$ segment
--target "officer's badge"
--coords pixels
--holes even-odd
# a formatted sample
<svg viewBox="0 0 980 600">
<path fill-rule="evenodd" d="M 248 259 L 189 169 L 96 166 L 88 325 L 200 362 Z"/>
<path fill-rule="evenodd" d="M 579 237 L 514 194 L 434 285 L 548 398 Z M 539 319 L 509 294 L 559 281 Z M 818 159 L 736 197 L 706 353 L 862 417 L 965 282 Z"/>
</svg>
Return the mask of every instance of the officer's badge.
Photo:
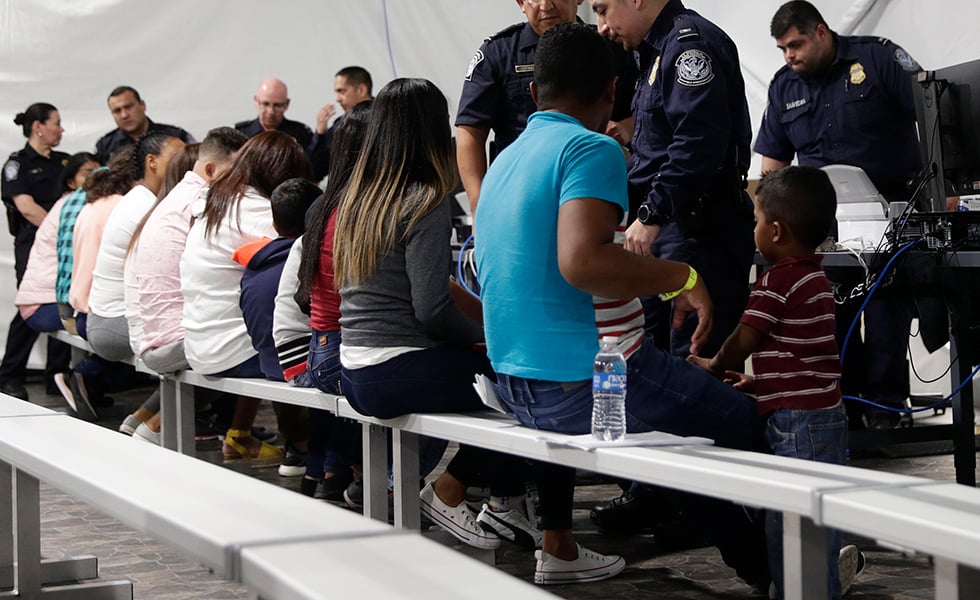
<svg viewBox="0 0 980 600">
<path fill-rule="evenodd" d="M 905 50 L 899 47 L 895 51 L 894 57 L 897 63 L 905 70 L 911 72 L 916 72 L 922 69 L 915 59 L 908 54 Z"/>
<path fill-rule="evenodd" d="M 471 81 L 472 76 L 476 68 L 484 59 L 484 55 L 481 50 L 477 50 L 470 62 L 464 79 L 467 81 Z"/>
<path fill-rule="evenodd" d="M 677 80 L 680 84 L 688 86 L 699 86 L 707 84 L 713 79 L 714 75 L 712 68 L 711 58 L 704 52 L 697 49 L 692 49 L 684 52 L 679 56 L 675 64 L 677 71 Z"/>
<path fill-rule="evenodd" d="M 859 85 L 866 80 L 866 74 L 863 65 L 860 63 L 854 63 L 850 68 L 849 72 L 850 74 L 850 83 L 854 85 Z"/>
<path fill-rule="evenodd" d="M 17 160 L 9 159 L 4 168 L 4 176 L 7 181 L 14 181 L 17 177 L 19 173 L 20 166 Z"/>
<path fill-rule="evenodd" d="M 648 79 L 648 83 L 651 87 L 655 82 L 659 68 L 661 56 L 657 56 L 654 62 L 649 75 Z"/>
</svg>

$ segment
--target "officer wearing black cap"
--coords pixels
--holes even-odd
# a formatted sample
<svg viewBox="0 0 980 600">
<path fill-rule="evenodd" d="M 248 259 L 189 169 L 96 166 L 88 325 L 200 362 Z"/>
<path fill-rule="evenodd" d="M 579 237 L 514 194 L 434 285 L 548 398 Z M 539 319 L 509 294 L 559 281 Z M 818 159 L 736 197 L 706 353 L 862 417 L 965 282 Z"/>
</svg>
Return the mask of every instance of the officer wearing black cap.
<svg viewBox="0 0 980 600">
<path fill-rule="evenodd" d="M 541 34 L 555 24 L 575 21 L 578 7 L 584 0 L 516 0 L 527 20 L 509 27 L 487 38 L 471 60 L 465 78 L 456 119 L 457 133 L 457 159 L 461 178 L 474 212 L 479 196 L 480 187 L 488 165 L 486 144 L 490 131 L 495 132 L 490 161 L 525 129 L 528 116 L 537 110 L 530 94 L 536 48 Z M 609 132 L 623 143 L 629 138 L 629 123 L 618 124 L 631 118 L 630 103 L 636 78 L 635 66 L 630 56 L 617 46 L 615 50 L 618 77 L 616 100 Z"/>
<path fill-rule="evenodd" d="M 177 126 L 154 122 L 145 115 L 146 103 L 142 100 L 138 91 L 129 86 L 119 86 L 110 92 L 107 103 L 117 127 L 99 139 L 96 144 L 95 154 L 100 164 L 107 164 L 111 153 L 121 147 L 134 144 L 142 136 L 149 132 L 158 132 L 170 137 L 175 137 L 187 143 L 196 141 L 191 134 Z"/>
<path fill-rule="evenodd" d="M 786 62 L 770 83 L 768 104 L 754 149 L 763 156 L 763 174 L 789 165 L 795 154 L 800 164 L 819 167 L 830 164 L 846 164 L 862 168 L 880 192 L 888 201 L 910 201 L 909 183 L 921 169 L 912 86 L 913 75 L 922 68 L 904 49 L 884 38 L 841 36 L 830 30 L 819 11 L 807 1 L 791 1 L 779 7 L 771 22 L 771 33 Z M 852 338 L 846 351 L 842 387 L 846 395 L 863 395 L 877 403 L 902 408 L 909 393 L 906 347 L 913 310 L 911 300 L 883 292 L 875 294 L 865 311 L 864 341 L 859 334 Z M 851 408 L 852 416 L 862 416 L 871 428 L 888 429 L 900 422 L 898 413 L 870 407 L 860 415 Z M 837 308 L 838 341 L 842 343 L 854 318 L 861 301 L 851 301 Z M 828 267 L 828 276 L 847 287 L 854 287 L 853 273 Z"/>
<path fill-rule="evenodd" d="M 69 158 L 68 154 L 54 150 L 60 143 L 64 130 L 61 126 L 60 115 L 55 107 L 46 103 L 34 103 L 24 112 L 15 116 L 14 123 L 21 126 L 28 141 L 24 148 L 11 154 L 3 167 L 2 182 L 2 200 L 6 208 L 10 233 L 15 237 L 15 264 L 16 280 L 18 287 L 24 274 L 37 227 L 62 193 L 60 176 Z M 28 358 L 38 334 L 27 326 L 18 313 L 10 324 L 3 361 L 0 365 L 0 392 L 27 400 L 24 380 Z M 49 372 L 67 370 L 69 355 L 67 346 L 61 343 L 49 344 Z"/>
</svg>

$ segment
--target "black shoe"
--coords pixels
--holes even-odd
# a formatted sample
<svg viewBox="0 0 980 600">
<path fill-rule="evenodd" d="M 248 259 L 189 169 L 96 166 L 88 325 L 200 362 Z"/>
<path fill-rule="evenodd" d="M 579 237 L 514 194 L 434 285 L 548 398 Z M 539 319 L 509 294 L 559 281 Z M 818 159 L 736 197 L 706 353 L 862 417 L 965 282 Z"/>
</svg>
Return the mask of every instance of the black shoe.
<svg viewBox="0 0 980 600">
<path fill-rule="evenodd" d="M 285 454 L 282 462 L 279 466 L 278 471 L 279 475 L 283 477 L 294 477 L 303 476 L 306 472 L 306 466 L 308 453 L 302 453 L 294 450 L 291 446 L 287 445 Z"/>
<path fill-rule="evenodd" d="M 902 417 L 901 413 L 882 410 L 875 410 L 866 414 L 865 417 L 867 424 L 867 428 L 871 430 L 886 430 L 895 429 L 900 424 Z"/>
<path fill-rule="evenodd" d="M 0 393 L 25 401 L 29 401 L 29 396 L 27 391 L 23 384 L 18 384 L 4 383 L 0 388 Z"/>
<path fill-rule="evenodd" d="M 593 523 L 605 533 L 620 534 L 648 533 L 653 531 L 658 524 L 657 503 L 651 498 L 645 495 L 634 495 L 628 491 L 620 496 L 606 503 L 595 506 L 590 512 L 590 517 Z"/>
<path fill-rule="evenodd" d="M 350 469 L 345 469 L 331 477 L 322 479 L 317 486 L 313 496 L 314 498 L 331 502 L 345 502 L 344 493 L 353 480 L 353 475 Z"/>
<path fill-rule="evenodd" d="M 363 510 L 363 479 L 354 479 L 350 483 L 343 492 L 343 498 L 346 504 L 351 508 L 357 510 Z"/>
</svg>

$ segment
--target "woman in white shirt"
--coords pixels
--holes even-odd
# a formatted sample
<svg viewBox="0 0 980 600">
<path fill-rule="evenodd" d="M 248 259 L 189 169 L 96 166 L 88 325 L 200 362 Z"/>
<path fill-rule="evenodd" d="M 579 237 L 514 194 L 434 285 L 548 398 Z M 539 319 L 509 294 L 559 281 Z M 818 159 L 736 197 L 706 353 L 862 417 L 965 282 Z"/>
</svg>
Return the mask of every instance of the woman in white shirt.
<svg viewBox="0 0 980 600">
<path fill-rule="evenodd" d="M 279 183 L 295 177 L 312 178 L 312 169 L 302 147 L 292 137 L 277 131 L 260 133 L 246 143 L 230 169 L 214 180 L 204 203 L 199 202 L 191 207 L 197 219 L 190 231 L 180 265 L 181 285 L 184 301 L 182 325 L 185 331 L 184 345 L 187 361 L 194 370 L 206 374 L 230 377 L 263 377 L 240 307 L 240 282 L 244 267 L 231 259 L 235 249 L 264 237 L 275 238 L 270 200 L 272 192 Z M 242 459 L 272 462 L 281 460 L 281 451 L 252 437 L 250 431 L 258 406 L 258 400 L 239 397 L 230 428 L 225 437 L 223 452 L 226 461 Z"/>
</svg>

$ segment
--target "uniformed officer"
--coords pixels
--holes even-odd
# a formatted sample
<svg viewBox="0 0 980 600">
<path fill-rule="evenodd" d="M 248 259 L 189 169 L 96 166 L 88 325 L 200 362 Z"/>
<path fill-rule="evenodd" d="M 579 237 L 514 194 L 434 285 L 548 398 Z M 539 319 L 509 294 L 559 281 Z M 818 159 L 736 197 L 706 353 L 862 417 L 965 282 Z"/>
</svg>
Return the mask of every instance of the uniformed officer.
<svg viewBox="0 0 980 600">
<path fill-rule="evenodd" d="M 625 247 L 632 252 L 685 262 L 695 268 L 705 282 L 714 305 L 714 327 L 700 354 L 711 357 L 735 328 L 747 303 L 749 273 L 755 248 L 752 203 L 744 189 L 750 158 L 751 127 L 736 45 L 721 29 L 677 0 L 653 0 L 641 3 L 622 0 L 589 0 L 598 18 L 599 32 L 636 53 L 640 73 L 633 99 L 633 130 L 629 176 L 630 205 L 637 217 L 627 230 Z M 646 487 L 634 485 L 627 493 L 592 510 L 591 518 L 604 530 L 624 533 L 672 521 Z M 679 328 L 671 328 L 672 303 L 645 297 L 646 325 L 656 342 L 676 356 L 687 357 L 697 321 L 692 311 Z M 745 570 L 759 574 L 767 568 L 756 556 L 746 556 Z M 721 543 L 729 561 L 738 553 Z"/>
<path fill-rule="evenodd" d="M 4 165 L 2 183 L 2 200 L 6 208 L 10 232 L 14 237 L 15 272 L 18 287 L 24 274 L 37 227 L 62 193 L 60 176 L 69 158 L 68 154 L 52 149 L 60 144 L 63 132 L 59 113 L 53 105 L 45 103 L 34 103 L 24 112 L 16 115 L 14 123 L 21 126 L 28 141 L 24 148 L 12 154 Z M 27 400 L 27 394 L 24 383 L 28 358 L 38 334 L 27 326 L 18 312 L 10 323 L 4 357 L 0 366 L 0 392 Z M 48 374 L 68 369 L 69 348 L 59 342 L 52 345 L 49 341 Z"/>
<path fill-rule="evenodd" d="M 288 89 L 284 82 L 276 78 L 270 78 L 262 81 L 254 98 L 255 103 L 258 114 L 257 118 L 236 123 L 234 128 L 250 138 L 264 131 L 277 130 L 287 134 L 296 139 L 304 149 L 308 148 L 313 137 L 313 132 L 309 127 L 302 123 L 285 118 L 285 112 L 289 108 L 290 100 L 288 96 Z"/>
<path fill-rule="evenodd" d="M 795 154 L 801 165 L 847 164 L 862 168 L 888 201 L 909 201 L 908 183 L 921 169 L 912 86 L 913 74 L 922 69 L 905 50 L 884 38 L 841 36 L 830 30 L 819 11 L 807 1 L 792 1 L 780 6 L 771 21 L 771 34 L 787 63 L 775 75 L 769 87 L 768 104 L 754 149 L 762 158 L 763 174 L 790 164 Z M 909 394 L 908 372 L 905 360 L 907 341 L 913 310 L 910 300 L 878 293 L 865 310 L 865 338 L 862 346 L 860 335 L 853 336 L 845 355 L 843 390 L 848 396 L 861 394 L 879 403 L 900 408 Z M 899 420 L 897 413 L 868 408 L 865 417 L 872 428 L 892 428 Z M 840 306 L 837 315 L 838 341 L 842 343 L 860 302 Z M 846 273 L 828 269 L 828 274 L 838 282 L 847 277 Z"/>
<path fill-rule="evenodd" d="M 490 160 L 512 142 L 524 130 L 528 117 L 537 110 L 530 94 L 529 85 L 533 78 L 533 66 L 537 44 L 541 34 L 555 24 L 575 21 L 578 7 L 584 0 L 516 0 L 527 20 L 511 26 L 487 38 L 470 62 L 465 78 L 456 119 L 457 133 L 457 160 L 461 179 L 474 214 L 483 178 L 488 166 L 486 144 L 490 131 L 494 131 L 494 142 Z M 630 138 L 630 103 L 636 78 L 635 67 L 630 56 L 617 46 L 615 56 L 618 77 L 616 102 L 608 132 L 624 143 Z"/>
<path fill-rule="evenodd" d="M 171 137 L 175 137 L 187 143 L 196 141 L 192 135 L 180 127 L 154 122 L 145 115 L 146 103 L 142 100 L 138 91 L 129 86 L 119 86 L 110 92 L 107 103 L 117 127 L 97 140 L 95 154 L 101 164 L 107 164 L 110 154 L 120 147 L 133 144 L 148 131 L 159 132 Z"/>
</svg>

